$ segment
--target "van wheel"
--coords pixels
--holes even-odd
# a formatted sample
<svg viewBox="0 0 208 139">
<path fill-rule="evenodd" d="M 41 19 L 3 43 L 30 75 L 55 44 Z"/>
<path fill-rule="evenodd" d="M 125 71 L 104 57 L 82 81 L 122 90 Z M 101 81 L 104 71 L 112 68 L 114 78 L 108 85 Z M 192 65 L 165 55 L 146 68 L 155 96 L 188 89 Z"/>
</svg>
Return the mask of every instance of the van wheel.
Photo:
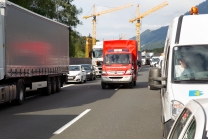
<svg viewBox="0 0 208 139">
<path fill-rule="evenodd" d="M 163 122 L 162 121 L 162 125 L 163 137 L 165 139 L 167 139 L 170 129 L 171 128 L 169 124 L 169 121 L 165 123 Z"/>
<path fill-rule="evenodd" d="M 173 120 L 169 120 L 166 122 L 165 122 L 163 114 L 163 109 L 162 111 L 161 118 L 162 130 L 163 134 L 163 138 L 166 139 L 167 138 L 171 128 L 174 122 Z"/>
<path fill-rule="evenodd" d="M 61 80 L 59 76 L 55 79 L 57 79 L 56 82 L 56 92 L 60 92 L 61 88 Z"/>
<path fill-rule="evenodd" d="M 23 79 L 19 79 L 16 84 L 17 97 L 16 104 L 19 105 L 23 104 L 25 97 L 25 89 L 24 80 Z"/>
</svg>

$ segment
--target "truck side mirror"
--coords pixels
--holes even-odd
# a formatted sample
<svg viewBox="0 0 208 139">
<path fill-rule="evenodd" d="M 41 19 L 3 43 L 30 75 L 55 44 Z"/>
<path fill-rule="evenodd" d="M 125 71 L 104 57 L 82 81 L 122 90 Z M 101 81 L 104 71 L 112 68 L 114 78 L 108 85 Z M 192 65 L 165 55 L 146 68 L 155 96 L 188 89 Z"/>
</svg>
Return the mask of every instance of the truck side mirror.
<svg viewBox="0 0 208 139">
<path fill-rule="evenodd" d="M 92 53 L 93 57 L 95 57 L 95 52 L 93 50 Z"/>
<path fill-rule="evenodd" d="M 161 69 L 157 68 L 150 68 L 149 73 L 148 82 L 148 86 L 150 89 L 151 90 L 157 90 L 163 88 L 167 87 L 166 86 L 166 84 L 162 84 L 162 81 L 165 81 L 166 83 L 167 79 L 166 77 L 161 77 Z"/>
</svg>

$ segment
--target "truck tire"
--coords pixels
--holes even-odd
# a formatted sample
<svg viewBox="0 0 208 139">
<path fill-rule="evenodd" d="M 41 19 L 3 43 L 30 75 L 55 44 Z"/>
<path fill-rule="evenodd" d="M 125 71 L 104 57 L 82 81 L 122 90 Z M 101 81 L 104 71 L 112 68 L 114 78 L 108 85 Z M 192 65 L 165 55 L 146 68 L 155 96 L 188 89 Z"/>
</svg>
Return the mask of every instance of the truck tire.
<svg viewBox="0 0 208 139">
<path fill-rule="evenodd" d="M 135 80 L 133 86 L 136 86 L 136 82 Z"/>
<path fill-rule="evenodd" d="M 106 87 L 106 83 L 101 82 L 102 89 L 105 89 Z"/>
<path fill-rule="evenodd" d="M 19 105 L 23 104 L 25 97 L 25 89 L 24 80 L 23 79 L 19 79 L 16 84 L 17 97 L 16 104 Z"/>
<path fill-rule="evenodd" d="M 133 78 L 132 80 L 128 85 L 129 88 L 133 88 L 133 83 L 134 85 Z"/>
<path fill-rule="evenodd" d="M 53 78 L 49 77 L 48 76 L 47 84 L 47 88 L 46 86 L 45 93 L 46 95 L 50 95 L 52 90 L 52 84 L 51 79 Z"/>
<path fill-rule="evenodd" d="M 56 77 L 53 77 L 52 80 L 52 88 L 51 93 L 56 93 L 57 85 L 56 81 Z"/>
<path fill-rule="evenodd" d="M 56 82 L 56 92 L 60 92 L 61 88 L 61 78 L 59 76 L 55 79 L 57 79 Z"/>
</svg>

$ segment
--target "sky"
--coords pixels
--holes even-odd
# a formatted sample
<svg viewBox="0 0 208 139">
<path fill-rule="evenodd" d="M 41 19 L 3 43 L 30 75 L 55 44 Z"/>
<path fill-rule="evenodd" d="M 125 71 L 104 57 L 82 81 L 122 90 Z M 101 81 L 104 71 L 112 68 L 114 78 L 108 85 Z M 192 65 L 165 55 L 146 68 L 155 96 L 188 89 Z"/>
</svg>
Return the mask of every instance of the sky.
<svg viewBox="0 0 208 139">
<path fill-rule="evenodd" d="M 82 21 L 82 25 L 78 25 L 75 29 L 77 31 L 83 36 L 88 36 L 90 33 L 92 36 L 92 17 L 84 20 L 82 16 L 91 15 L 93 11 L 93 5 L 96 4 L 96 12 L 100 12 L 112 8 L 114 8 L 129 4 L 133 4 L 133 6 L 98 16 L 97 15 L 96 28 L 96 39 L 101 41 L 104 40 L 115 39 L 119 39 L 119 37 L 124 36 L 123 40 L 124 39 L 129 39 L 136 36 L 136 23 L 130 23 L 129 20 L 136 18 L 136 11 L 138 4 L 140 8 L 139 12 L 141 14 L 151 9 L 166 1 L 164 0 L 74 0 L 72 4 L 74 4 L 78 9 L 82 8 L 83 12 L 77 17 Z M 189 11 L 191 7 L 198 5 L 206 0 L 167 0 L 168 5 L 142 18 L 141 22 L 140 33 L 148 29 L 153 30 L 160 28 L 160 27 L 169 25 L 174 18 L 183 14 Z"/>
</svg>

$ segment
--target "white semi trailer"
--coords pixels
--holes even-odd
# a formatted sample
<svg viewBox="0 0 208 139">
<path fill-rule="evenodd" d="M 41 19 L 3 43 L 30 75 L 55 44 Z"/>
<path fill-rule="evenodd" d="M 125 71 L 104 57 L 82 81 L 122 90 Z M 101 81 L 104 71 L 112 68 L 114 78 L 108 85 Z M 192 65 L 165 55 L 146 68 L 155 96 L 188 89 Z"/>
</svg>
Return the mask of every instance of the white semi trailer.
<svg viewBox="0 0 208 139">
<path fill-rule="evenodd" d="M 14 101 L 18 104 L 23 104 L 26 93 L 25 90 L 29 88 L 33 90 L 36 89 L 42 89 L 45 94 L 49 95 L 52 93 L 59 92 L 63 84 L 66 80 L 66 74 L 68 73 L 69 63 L 69 35 L 68 26 L 54 21 L 39 15 L 21 7 L 13 3 L 6 0 L 0 0 L 0 104 L 5 102 Z"/>
<path fill-rule="evenodd" d="M 96 76 L 100 76 L 101 78 L 102 70 L 103 55 L 103 41 L 99 42 L 96 42 L 96 45 L 93 46 L 92 51 L 92 64 L 95 70 L 96 74 Z"/>
</svg>

